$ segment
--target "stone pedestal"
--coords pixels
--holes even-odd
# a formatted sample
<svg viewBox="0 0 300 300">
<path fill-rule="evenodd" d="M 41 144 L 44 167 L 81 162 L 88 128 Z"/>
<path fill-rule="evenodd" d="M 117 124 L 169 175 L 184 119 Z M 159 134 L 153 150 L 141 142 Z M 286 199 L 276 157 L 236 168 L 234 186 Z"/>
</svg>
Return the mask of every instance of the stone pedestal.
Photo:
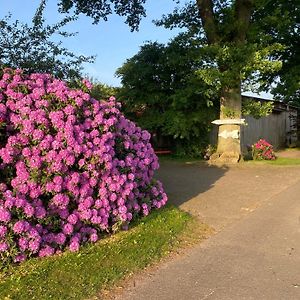
<svg viewBox="0 0 300 300">
<path fill-rule="evenodd" d="M 236 163 L 240 161 L 242 157 L 241 156 L 240 133 L 240 126 L 246 123 L 244 119 L 222 119 L 220 120 L 216 120 L 211 123 L 219 125 L 218 144 L 217 152 L 212 155 L 210 159 L 210 163 L 218 163 L 225 164 Z"/>
</svg>

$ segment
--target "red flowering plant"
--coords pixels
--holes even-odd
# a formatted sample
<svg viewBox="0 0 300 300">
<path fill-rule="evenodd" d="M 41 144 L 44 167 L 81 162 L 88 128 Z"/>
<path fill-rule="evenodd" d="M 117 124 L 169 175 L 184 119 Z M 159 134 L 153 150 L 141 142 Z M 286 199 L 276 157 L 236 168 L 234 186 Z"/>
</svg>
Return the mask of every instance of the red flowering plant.
<svg viewBox="0 0 300 300">
<path fill-rule="evenodd" d="M 254 160 L 275 160 L 276 158 L 273 148 L 273 146 L 265 140 L 264 139 L 260 139 L 259 141 L 252 145 L 252 156 Z"/>
</svg>

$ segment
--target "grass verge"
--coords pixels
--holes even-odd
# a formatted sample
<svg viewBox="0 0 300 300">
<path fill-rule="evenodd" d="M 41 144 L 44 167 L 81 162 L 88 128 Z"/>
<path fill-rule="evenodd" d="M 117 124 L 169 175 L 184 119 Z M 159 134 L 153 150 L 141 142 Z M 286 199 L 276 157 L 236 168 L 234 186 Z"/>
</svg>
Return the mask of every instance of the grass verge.
<svg viewBox="0 0 300 300">
<path fill-rule="evenodd" d="M 293 148 L 286 148 L 283 150 L 288 151 L 299 151 L 300 149 L 300 147 L 295 147 Z"/>
<path fill-rule="evenodd" d="M 278 157 L 277 159 L 272 161 L 273 160 L 267 161 L 269 160 L 257 161 L 248 161 L 245 163 L 256 164 L 265 164 L 279 166 L 285 166 L 300 165 L 300 159 L 298 158 L 288 158 Z"/>
<path fill-rule="evenodd" d="M 12 267 L 7 274 L 0 273 L 0 299 L 20 299 L 24 300 L 29 299 L 85 299 L 97 295 L 101 290 L 111 288 L 128 274 L 138 271 L 168 255 L 173 250 L 184 244 L 189 244 L 204 238 L 211 232 L 207 225 L 201 224 L 195 218 L 173 206 L 168 206 L 158 211 L 154 211 L 150 216 L 138 221 L 131 226 L 130 230 L 121 232 L 115 235 L 102 240 L 95 244 L 82 247 L 81 251 L 77 253 L 66 252 L 61 255 L 43 259 L 31 259 L 17 267 Z"/>
</svg>

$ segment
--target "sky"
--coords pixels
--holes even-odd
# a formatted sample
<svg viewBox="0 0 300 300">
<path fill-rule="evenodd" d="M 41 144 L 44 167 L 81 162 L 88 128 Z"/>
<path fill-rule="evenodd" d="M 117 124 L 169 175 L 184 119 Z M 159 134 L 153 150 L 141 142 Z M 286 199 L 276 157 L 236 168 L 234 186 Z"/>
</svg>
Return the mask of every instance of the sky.
<svg viewBox="0 0 300 300">
<path fill-rule="evenodd" d="M 107 22 L 102 21 L 96 25 L 92 25 L 92 19 L 81 14 L 78 20 L 70 24 L 65 28 L 70 32 L 78 32 L 77 36 L 68 38 L 63 40 L 63 45 L 71 51 L 77 54 L 90 55 L 96 55 L 96 63 L 84 65 L 84 73 L 96 80 L 109 85 L 116 86 L 120 86 L 120 79 L 114 76 L 117 69 L 128 59 L 137 53 L 141 45 L 148 41 L 155 41 L 165 43 L 178 34 L 179 30 L 170 30 L 160 27 L 155 26 L 152 22 L 153 19 L 159 19 L 162 15 L 172 12 L 176 5 L 176 1 L 170 0 L 146 0 L 146 7 L 147 17 L 142 20 L 138 32 L 130 32 L 130 28 L 124 23 L 124 18 L 112 14 Z M 36 9 L 41 1 L 38 0 L 0 0 L 0 19 L 10 13 L 12 14 L 12 20 L 17 19 L 25 23 L 30 23 Z M 48 0 L 47 6 L 45 12 L 46 23 L 52 24 L 62 19 L 63 15 L 57 12 L 57 0 Z M 271 94 L 263 93 L 259 96 L 266 98 L 272 98 Z M 247 95 L 255 95 L 248 92 Z"/>
<path fill-rule="evenodd" d="M 64 40 L 63 45 L 76 54 L 93 55 L 97 56 L 94 64 L 85 64 L 85 71 L 90 76 L 104 83 L 111 85 L 120 85 L 120 80 L 114 76 L 116 69 L 121 66 L 126 60 L 134 55 L 139 51 L 139 47 L 147 41 L 156 41 L 164 43 L 168 41 L 171 37 L 177 34 L 178 30 L 169 30 L 155 26 L 152 22 L 153 19 L 158 19 L 164 14 L 170 13 L 176 5 L 173 0 L 148 0 L 146 5 L 147 17 L 141 21 L 139 32 L 130 32 L 130 28 L 124 23 L 124 18 L 114 15 L 110 16 L 107 22 L 103 21 L 96 25 L 92 25 L 92 19 L 81 14 L 79 19 L 66 27 L 71 32 L 79 32 L 76 36 Z M 12 20 L 17 19 L 23 22 L 30 23 L 36 9 L 41 1 L 37 0 L 0 0 L 0 18 L 2 18 L 10 12 L 12 15 Z M 48 0 L 45 15 L 46 23 L 52 24 L 61 19 L 64 15 L 57 13 L 57 0 Z"/>
</svg>

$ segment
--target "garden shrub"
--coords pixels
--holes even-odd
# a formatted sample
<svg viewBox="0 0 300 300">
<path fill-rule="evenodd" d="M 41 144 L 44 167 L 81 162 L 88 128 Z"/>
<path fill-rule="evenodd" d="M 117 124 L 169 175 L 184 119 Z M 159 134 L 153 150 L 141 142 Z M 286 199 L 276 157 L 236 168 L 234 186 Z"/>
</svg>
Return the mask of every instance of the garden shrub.
<svg viewBox="0 0 300 300">
<path fill-rule="evenodd" d="M 261 139 L 253 145 L 252 146 L 252 155 L 254 160 L 275 160 L 276 158 L 273 148 L 273 146 L 265 140 L 263 139 Z"/>
<path fill-rule="evenodd" d="M 159 167 L 157 158 L 149 142 L 150 134 L 137 126 L 122 115 L 119 105 L 113 97 L 106 101 L 99 101 L 92 98 L 87 91 L 91 88 L 88 81 L 83 81 L 82 89 L 71 89 L 66 83 L 46 74 L 23 75 L 21 70 L 4 69 L 0 85 L 0 246 L 0 257 L 4 265 L 11 262 L 20 262 L 31 256 L 47 256 L 59 253 L 67 248 L 76 252 L 81 245 L 87 242 L 96 242 L 104 232 L 110 232 L 127 225 L 133 218 L 148 214 L 152 209 L 162 207 L 167 202 L 167 196 L 163 191 L 161 183 L 153 178 L 154 170 Z"/>
</svg>

